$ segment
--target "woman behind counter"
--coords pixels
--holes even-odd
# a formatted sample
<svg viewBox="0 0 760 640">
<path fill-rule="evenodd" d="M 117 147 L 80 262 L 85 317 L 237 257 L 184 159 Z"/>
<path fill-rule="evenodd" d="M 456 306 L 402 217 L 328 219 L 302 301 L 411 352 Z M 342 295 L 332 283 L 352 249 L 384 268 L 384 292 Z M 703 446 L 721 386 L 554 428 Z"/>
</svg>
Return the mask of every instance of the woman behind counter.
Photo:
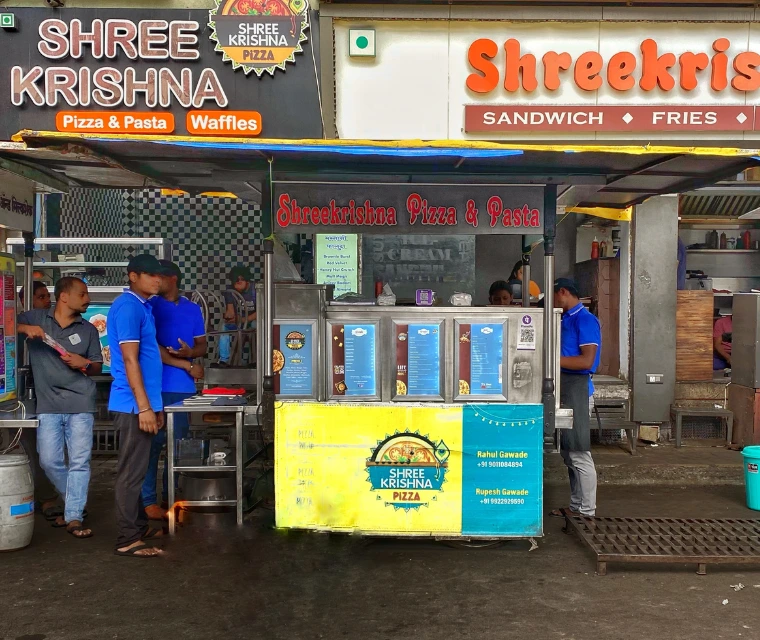
<svg viewBox="0 0 760 640">
<path fill-rule="evenodd" d="M 522 259 L 515 264 L 515 265 L 510 275 L 509 280 L 518 280 L 522 282 L 523 278 L 523 268 Z M 529 284 L 529 294 L 531 298 L 537 298 L 541 295 L 540 289 L 536 282 L 531 280 Z"/>
<path fill-rule="evenodd" d="M 489 289 L 489 304 L 496 306 L 511 306 L 513 301 L 512 291 L 507 282 L 500 280 L 494 282 Z"/>
</svg>

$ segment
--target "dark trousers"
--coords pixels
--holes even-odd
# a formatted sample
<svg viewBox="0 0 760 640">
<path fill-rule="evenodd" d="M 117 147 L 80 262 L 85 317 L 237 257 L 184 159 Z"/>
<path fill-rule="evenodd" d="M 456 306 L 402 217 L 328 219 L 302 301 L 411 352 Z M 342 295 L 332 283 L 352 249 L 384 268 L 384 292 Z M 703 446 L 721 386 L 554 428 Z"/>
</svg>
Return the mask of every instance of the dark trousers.
<svg viewBox="0 0 760 640">
<path fill-rule="evenodd" d="M 39 463 L 39 457 L 37 447 L 37 428 L 22 429 L 21 440 L 23 448 L 29 459 L 34 481 L 34 497 L 37 502 L 42 503 L 58 499 L 58 494 Z"/>
<path fill-rule="evenodd" d="M 153 435 L 139 430 L 139 418 L 137 414 L 117 413 L 114 419 L 114 427 L 118 429 L 120 438 L 119 454 L 115 487 L 116 514 L 117 520 L 117 535 L 116 548 L 125 547 L 141 539 L 148 529 L 148 521 L 141 495 L 141 491 L 148 467 Z"/>
</svg>

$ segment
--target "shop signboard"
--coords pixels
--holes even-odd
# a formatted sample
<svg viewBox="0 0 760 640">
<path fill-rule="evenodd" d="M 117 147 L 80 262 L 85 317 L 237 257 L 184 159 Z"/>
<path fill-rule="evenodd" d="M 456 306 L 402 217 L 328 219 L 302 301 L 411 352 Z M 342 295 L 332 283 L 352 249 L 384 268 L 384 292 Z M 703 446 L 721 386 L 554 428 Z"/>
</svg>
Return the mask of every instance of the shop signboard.
<svg viewBox="0 0 760 640">
<path fill-rule="evenodd" d="M 144 9 L 68 9 L 14 8 L 18 29 L 2 33 L 3 55 L 0 64 L 0 139 L 7 139 L 22 129 L 101 134 L 201 135 L 248 137 L 262 135 L 275 138 L 322 137 L 322 130 L 313 52 L 319 49 L 313 33 L 308 40 L 309 13 L 307 1 L 300 0 L 218 0 L 211 11 Z"/>
<path fill-rule="evenodd" d="M 404 21 L 360 22 L 363 28 L 374 28 L 378 63 L 370 67 L 350 55 L 348 31 L 356 25 L 348 21 L 336 26 L 336 56 L 338 129 L 345 138 L 398 139 L 538 139 L 564 138 L 611 140 L 624 137 L 651 139 L 652 133 L 720 137 L 756 140 L 760 135 L 760 25 L 756 22 L 561 20 L 551 21 L 523 21 L 431 20 L 424 23 Z M 421 48 L 426 51 L 425 68 L 409 63 Z M 413 27 L 415 36 L 412 40 L 407 35 Z"/>
<path fill-rule="evenodd" d="M 9 172 L 0 170 L 0 227 L 8 229 L 23 231 L 34 231 L 34 183 Z"/>
<path fill-rule="evenodd" d="M 277 527 L 357 532 L 375 534 L 524 537 L 542 535 L 543 415 L 542 405 L 470 404 L 462 406 L 448 405 L 327 404 L 283 402 L 276 409 L 276 513 Z"/>
<path fill-rule="evenodd" d="M 449 184 L 401 184 L 390 187 L 384 184 L 279 182 L 275 184 L 275 219 L 277 227 L 283 232 L 313 234 L 328 233 L 415 234 L 539 234 L 543 232 L 543 188 L 539 186 L 520 186 Z"/>
</svg>

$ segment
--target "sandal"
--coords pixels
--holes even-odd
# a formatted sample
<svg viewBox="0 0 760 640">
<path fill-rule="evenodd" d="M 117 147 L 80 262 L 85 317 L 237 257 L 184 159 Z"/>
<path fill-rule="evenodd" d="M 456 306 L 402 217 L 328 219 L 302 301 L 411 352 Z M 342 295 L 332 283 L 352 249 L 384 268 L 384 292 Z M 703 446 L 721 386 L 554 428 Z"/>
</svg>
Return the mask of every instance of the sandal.
<svg viewBox="0 0 760 640">
<path fill-rule="evenodd" d="M 51 522 L 62 516 L 64 512 L 62 507 L 58 505 L 54 505 L 41 510 L 41 513 L 46 520 Z"/>
<path fill-rule="evenodd" d="M 141 558 L 156 558 L 161 557 L 162 551 L 153 546 L 142 543 L 123 551 L 116 549 L 114 551 L 115 555 L 119 556 Z M 153 554 L 142 554 L 136 553 L 146 549 L 154 549 L 159 553 Z"/>
<path fill-rule="evenodd" d="M 580 513 L 573 510 L 569 507 L 564 507 L 566 508 L 555 509 L 551 511 L 548 515 L 551 517 L 560 518 L 571 517 L 575 517 L 580 515 Z"/>
<path fill-rule="evenodd" d="M 89 538 L 93 536 L 93 534 L 91 530 L 84 527 L 81 523 L 77 524 L 73 524 L 79 521 L 72 521 L 66 528 L 67 533 L 71 534 L 73 536 L 80 539 Z M 80 533 L 82 532 L 88 532 L 86 533 Z"/>
<path fill-rule="evenodd" d="M 53 520 L 51 526 L 54 528 L 63 528 L 67 527 L 67 523 L 63 517 L 63 515 L 59 516 Z"/>
<path fill-rule="evenodd" d="M 163 528 L 149 528 L 145 535 L 141 538 L 143 541 L 163 538 L 168 535 L 168 527 Z"/>
</svg>

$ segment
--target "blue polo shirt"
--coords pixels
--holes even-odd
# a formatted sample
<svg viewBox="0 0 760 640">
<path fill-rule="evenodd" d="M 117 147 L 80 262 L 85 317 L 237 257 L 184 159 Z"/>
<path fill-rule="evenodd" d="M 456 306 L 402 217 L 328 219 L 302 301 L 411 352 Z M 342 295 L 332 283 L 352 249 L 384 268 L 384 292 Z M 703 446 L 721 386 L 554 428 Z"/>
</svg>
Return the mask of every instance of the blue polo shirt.
<svg viewBox="0 0 760 640">
<path fill-rule="evenodd" d="M 205 327 L 200 307 L 181 295 L 176 303 L 167 300 L 160 296 L 154 296 L 148 303 L 151 307 L 155 321 L 157 342 L 161 347 L 180 349 L 179 338 L 192 347 L 196 339 L 205 337 Z M 189 373 L 179 368 L 163 363 L 163 381 L 162 388 L 163 392 L 182 393 L 196 393 L 195 381 Z"/>
<path fill-rule="evenodd" d="M 122 413 L 138 413 L 138 407 L 128 381 L 120 345 L 127 343 L 139 343 L 139 364 L 142 374 L 145 390 L 152 409 L 157 412 L 163 409 L 162 396 L 162 363 L 157 341 L 154 319 L 148 301 L 127 288 L 114 302 L 108 316 L 108 331 L 111 350 L 111 370 L 114 380 L 112 384 L 109 402 L 109 410 Z"/>
<path fill-rule="evenodd" d="M 561 357 L 572 357 L 581 355 L 581 347 L 587 345 L 596 345 L 597 349 L 595 358 L 592 368 L 587 370 L 569 370 L 562 368 L 561 372 L 569 374 L 593 374 L 599 366 L 601 353 L 601 333 L 599 320 L 584 307 L 581 302 L 573 308 L 562 314 L 561 323 Z M 589 378 L 589 395 L 593 394 L 594 389 L 593 382 Z"/>
</svg>

